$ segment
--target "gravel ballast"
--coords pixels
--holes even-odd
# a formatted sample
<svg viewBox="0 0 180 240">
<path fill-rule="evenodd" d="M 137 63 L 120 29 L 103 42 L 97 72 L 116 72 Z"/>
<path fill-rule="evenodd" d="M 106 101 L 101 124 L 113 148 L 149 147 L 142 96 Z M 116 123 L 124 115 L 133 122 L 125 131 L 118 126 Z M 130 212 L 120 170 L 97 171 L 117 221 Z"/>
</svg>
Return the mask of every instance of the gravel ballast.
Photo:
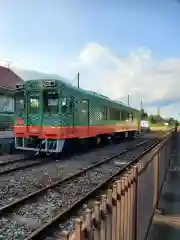
<svg viewBox="0 0 180 240">
<path fill-rule="evenodd" d="M 24 239 L 23 237 L 27 236 L 42 224 L 46 223 L 53 217 L 59 213 L 57 212 L 62 212 L 81 199 L 84 195 L 88 194 L 91 190 L 108 179 L 108 178 L 116 173 L 124 166 L 134 158 L 138 156 L 154 142 L 153 140 L 139 147 L 135 150 L 128 152 L 117 158 L 109 161 L 108 163 L 105 163 L 101 166 L 97 166 L 87 172 L 83 173 L 75 178 L 66 181 L 51 189 L 47 190 L 38 197 L 35 198 L 29 202 L 23 203 L 22 206 L 17 209 L 19 210 L 12 210 L 12 213 L 7 216 L 0 219 L 0 221 L 7 221 L 7 225 L 1 226 L 0 235 L 5 235 L 7 240 L 12 239 Z M 11 229 L 10 233 L 11 237 L 7 236 L 7 231 L 9 234 L 9 229 Z M 125 164 L 117 164 L 119 160 L 119 162 L 123 161 Z M 16 236 L 18 231 L 18 238 Z"/>
<path fill-rule="evenodd" d="M 104 148 L 96 149 L 91 152 L 84 154 L 80 156 L 72 156 L 71 158 L 62 160 L 54 161 L 38 166 L 38 165 L 31 168 L 28 168 L 7 174 L 7 175 L 0 176 L 0 207 L 10 203 L 16 200 L 50 184 L 56 181 L 64 178 L 72 174 L 77 172 L 83 168 L 86 168 L 91 165 L 103 159 L 104 158 L 109 157 L 121 151 L 122 151 L 128 147 L 135 145 L 147 138 L 148 137 L 139 137 L 134 141 L 125 141 L 120 144 L 107 146 Z"/>
</svg>

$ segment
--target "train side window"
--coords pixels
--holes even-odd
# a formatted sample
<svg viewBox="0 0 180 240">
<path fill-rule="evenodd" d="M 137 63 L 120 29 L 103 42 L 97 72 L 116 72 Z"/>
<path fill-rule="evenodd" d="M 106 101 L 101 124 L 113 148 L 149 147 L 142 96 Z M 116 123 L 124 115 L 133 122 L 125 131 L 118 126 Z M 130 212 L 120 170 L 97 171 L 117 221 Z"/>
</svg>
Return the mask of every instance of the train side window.
<svg viewBox="0 0 180 240">
<path fill-rule="evenodd" d="M 133 116 L 131 112 L 130 114 L 128 111 L 128 116 L 127 120 L 132 121 L 133 120 Z"/>
<path fill-rule="evenodd" d="M 73 112 L 74 106 L 74 98 L 72 96 L 69 103 L 69 108 L 70 112 Z"/>
<path fill-rule="evenodd" d="M 65 97 L 61 99 L 61 105 L 62 111 L 64 114 L 67 110 L 68 106 L 68 99 Z"/>
<path fill-rule="evenodd" d="M 63 98 L 62 101 L 62 107 L 67 106 L 67 98 Z"/>
<path fill-rule="evenodd" d="M 119 111 L 119 119 L 122 120 L 122 113 L 123 112 Z"/>
<path fill-rule="evenodd" d="M 72 113 L 75 106 L 74 103 L 74 98 L 72 97 L 68 98 L 64 97 L 61 99 L 61 108 L 63 113 Z"/>
<path fill-rule="evenodd" d="M 110 108 L 109 112 L 110 114 L 110 119 L 113 120 L 120 120 L 120 111 L 115 109 L 116 108 Z"/>
<path fill-rule="evenodd" d="M 22 91 L 18 92 L 16 92 L 14 96 L 15 112 L 18 113 L 16 112 L 22 113 L 24 111 L 25 107 L 24 96 L 24 92 Z"/>
<path fill-rule="evenodd" d="M 134 120 L 133 113 L 130 113 L 129 116 L 129 120 L 133 121 Z"/>
<path fill-rule="evenodd" d="M 125 121 L 128 119 L 128 115 L 126 111 L 122 111 L 122 120 Z"/>
<path fill-rule="evenodd" d="M 120 120 L 120 111 L 118 110 L 116 110 L 116 120 Z"/>
<path fill-rule="evenodd" d="M 107 120 L 107 107 L 104 107 L 102 113 L 103 117 L 102 115 L 103 120 Z"/>
<path fill-rule="evenodd" d="M 82 100 L 81 103 L 81 112 L 83 113 L 87 113 L 88 111 L 88 100 Z"/>
</svg>

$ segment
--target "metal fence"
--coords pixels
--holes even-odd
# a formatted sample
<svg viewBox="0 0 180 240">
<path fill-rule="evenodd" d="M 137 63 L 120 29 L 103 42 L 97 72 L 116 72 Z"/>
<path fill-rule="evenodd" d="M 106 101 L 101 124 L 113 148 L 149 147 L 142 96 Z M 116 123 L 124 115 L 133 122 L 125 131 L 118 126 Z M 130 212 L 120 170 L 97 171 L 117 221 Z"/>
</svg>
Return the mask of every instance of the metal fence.
<svg viewBox="0 0 180 240">
<path fill-rule="evenodd" d="M 164 140 L 153 149 L 141 158 L 135 165 L 130 167 L 128 170 L 118 177 L 111 188 L 107 190 L 106 194 L 101 196 L 101 202 L 94 202 L 93 206 L 93 210 L 89 209 L 86 210 L 82 218 L 76 219 L 75 224 L 75 231 L 70 236 L 68 232 L 64 232 L 64 239 L 77 240 L 91 239 L 98 240 L 141 240 L 145 239 L 154 211 L 158 203 L 158 199 L 166 174 L 170 162 L 174 139 L 175 137 L 175 132 L 169 132 Z"/>
</svg>

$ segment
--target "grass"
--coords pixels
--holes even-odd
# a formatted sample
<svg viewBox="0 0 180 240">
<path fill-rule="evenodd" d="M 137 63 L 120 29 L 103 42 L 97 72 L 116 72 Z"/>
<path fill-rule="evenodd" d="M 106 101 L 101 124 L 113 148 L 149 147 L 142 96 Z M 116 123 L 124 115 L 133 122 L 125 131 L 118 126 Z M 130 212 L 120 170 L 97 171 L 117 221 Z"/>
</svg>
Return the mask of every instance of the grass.
<svg viewBox="0 0 180 240">
<path fill-rule="evenodd" d="M 151 124 L 151 128 L 150 126 L 152 132 L 153 131 L 167 131 L 171 129 L 172 127 L 173 126 L 168 126 L 157 124 Z"/>
</svg>

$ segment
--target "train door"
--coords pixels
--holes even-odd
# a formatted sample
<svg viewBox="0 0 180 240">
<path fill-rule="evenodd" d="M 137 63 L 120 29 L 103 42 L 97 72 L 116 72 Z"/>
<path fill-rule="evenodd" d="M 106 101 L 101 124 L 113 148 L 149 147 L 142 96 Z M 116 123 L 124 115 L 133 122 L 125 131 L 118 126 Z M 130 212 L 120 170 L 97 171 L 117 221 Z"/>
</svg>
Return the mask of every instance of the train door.
<svg viewBox="0 0 180 240">
<path fill-rule="evenodd" d="M 78 120 L 78 124 L 80 128 L 78 128 L 82 130 L 81 131 L 80 135 L 83 137 L 87 137 L 89 134 L 89 100 L 85 99 L 84 99 L 78 102 L 78 112 L 77 110 L 78 117 L 77 115 Z"/>
<path fill-rule="evenodd" d="M 42 116 L 42 111 L 40 101 L 41 103 L 41 92 L 30 92 L 28 93 L 27 94 L 27 121 L 28 131 L 29 133 L 33 133 L 35 134 L 40 133 L 41 129 L 42 122 L 41 124 Z"/>
<path fill-rule="evenodd" d="M 48 90 L 43 92 L 43 110 L 42 121 L 44 128 L 53 126 L 55 127 L 60 125 L 59 110 L 59 95 L 57 91 L 50 91 Z M 46 133 L 48 131 L 47 129 Z"/>
<path fill-rule="evenodd" d="M 69 96 L 63 97 L 62 95 L 61 100 L 61 126 L 64 127 L 64 130 L 67 136 L 71 137 L 74 133 L 74 98 L 73 96 Z"/>
<path fill-rule="evenodd" d="M 14 96 L 14 106 L 15 104 L 14 118 L 16 122 L 18 125 L 22 125 L 25 124 L 26 119 L 25 104 L 25 96 L 24 91 L 17 91 Z"/>
</svg>

